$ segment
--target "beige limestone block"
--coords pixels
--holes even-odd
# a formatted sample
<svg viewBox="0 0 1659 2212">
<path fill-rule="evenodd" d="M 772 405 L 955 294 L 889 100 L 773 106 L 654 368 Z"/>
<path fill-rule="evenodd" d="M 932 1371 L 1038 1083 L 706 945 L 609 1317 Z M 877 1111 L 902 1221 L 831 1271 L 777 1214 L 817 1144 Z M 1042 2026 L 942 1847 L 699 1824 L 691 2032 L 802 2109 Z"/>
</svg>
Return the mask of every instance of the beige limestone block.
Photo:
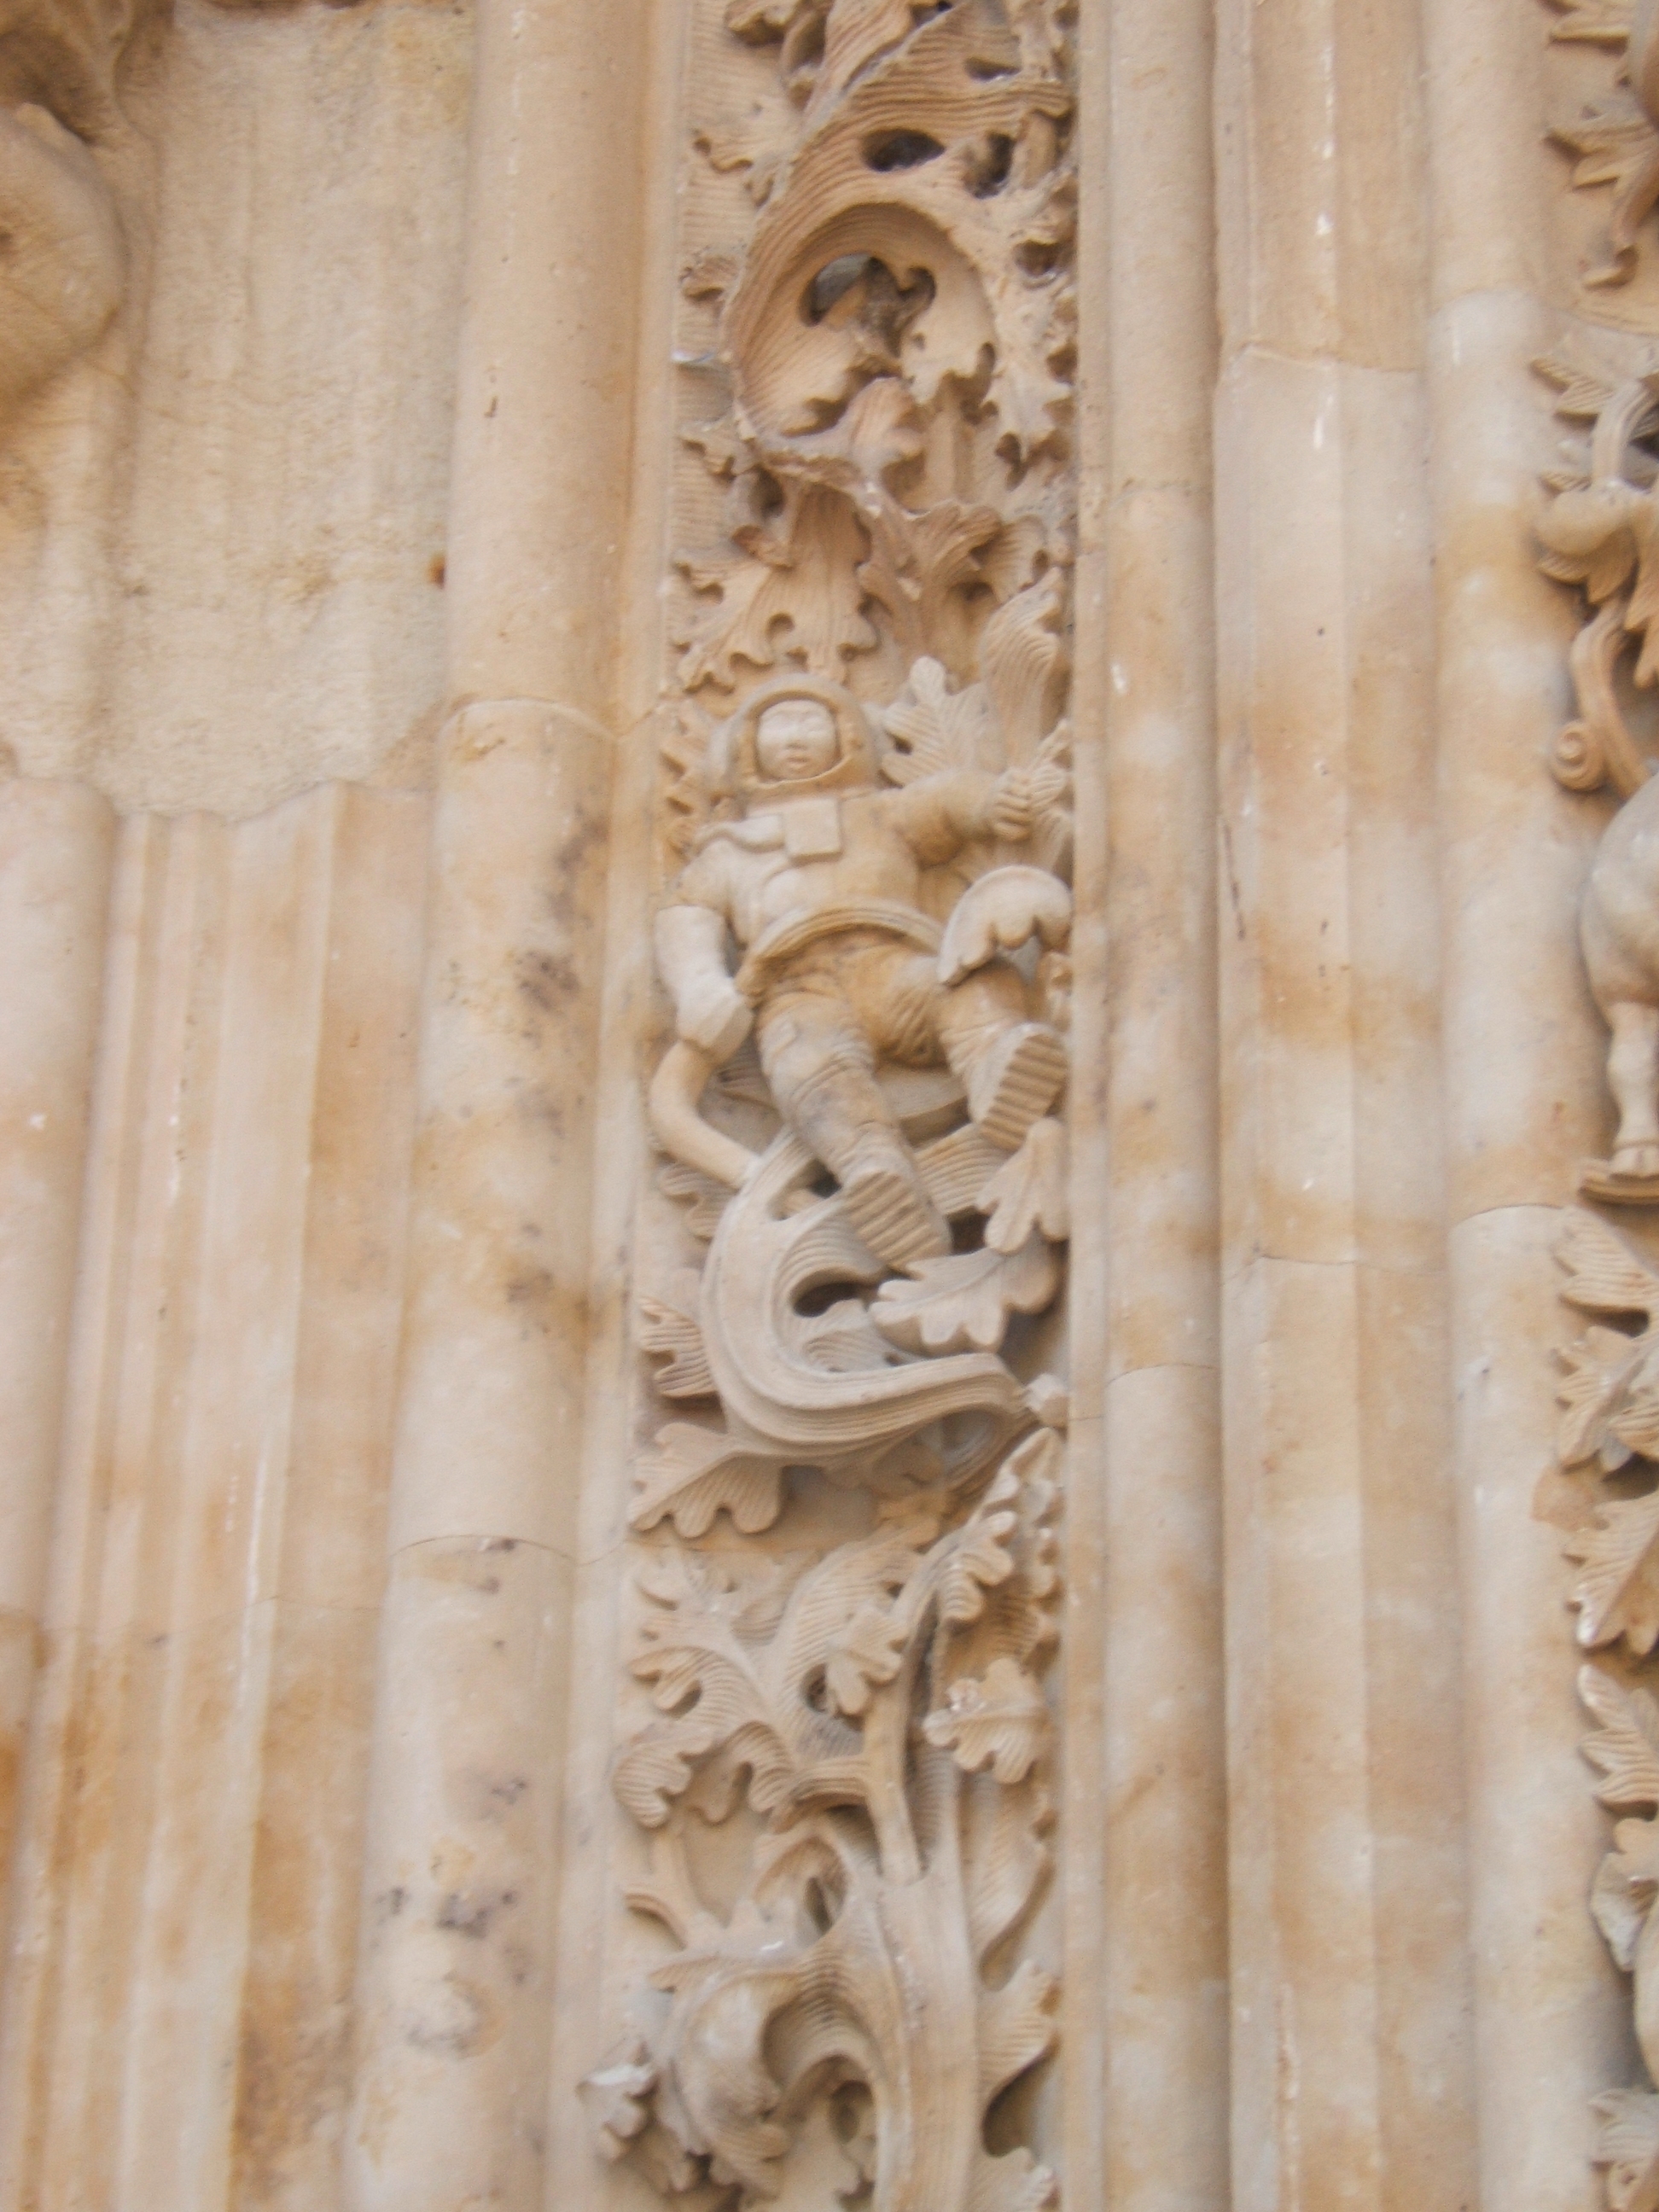
<svg viewBox="0 0 1659 2212">
<path fill-rule="evenodd" d="M 1261 1261 L 1229 1285 L 1227 1349 L 1229 1735 L 1235 2205 L 1251 2212 L 1291 2204 L 1464 2206 L 1473 2181 L 1459 1834 L 1460 1769 L 1443 1401 L 1422 1379 L 1433 1372 L 1443 1340 L 1444 1289 L 1432 1274 Z"/>
<path fill-rule="evenodd" d="M 1224 2203 L 1228 2172 L 1225 1717 L 1222 1660 L 1220 1427 L 1215 1372 L 1207 1368 L 1166 1364 L 1120 1375 L 1107 1390 L 1103 1443 L 1108 1484 L 1098 1589 L 1079 1593 L 1079 1605 L 1097 1601 L 1106 1625 L 1103 1653 L 1107 1905 L 1106 1972 L 1097 1998 L 1105 2054 L 1107 2203 L 1133 2208 L 1195 2207 Z M 1080 1459 L 1091 1440 L 1075 1439 Z"/>
<path fill-rule="evenodd" d="M 28 458 L 44 523 L 30 529 L 17 484 L 0 536 L 0 596 L 35 648 L 7 687 L 7 727 L 28 769 L 88 776 L 125 809 L 205 807 L 246 817 L 330 777 L 367 778 L 401 747 L 428 757 L 442 708 L 446 535 L 471 31 L 469 9 L 400 0 L 360 9 L 233 9 L 188 0 L 169 15 L 166 38 L 137 41 L 121 95 L 126 119 L 106 153 L 132 248 L 131 303 L 90 392 L 63 395 L 84 419 L 77 448 Z"/>
<path fill-rule="evenodd" d="M 550 1958 L 543 1871 L 552 1856 L 569 1567 L 544 1546 L 507 1539 L 451 1537 L 406 1546 L 393 1559 L 377 1718 L 376 1818 L 366 1866 L 362 2019 L 356 2103 L 347 2149 L 347 2202 L 362 2207 L 538 2204 L 544 2143 L 545 2079 L 523 2054 L 544 2050 Z"/>
<path fill-rule="evenodd" d="M 1361 1257 L 1387 1265 L 1431 1265 L 1438 1250 L 1441 1197 L 1434 1085 L 1438 1037 L 1427 539 L 1419 498 L 1425 422 L 1415 378 L 1249 355 L 1226 372 L 1218 398 L 1218 589 L 1222 647 L 1220 884 L 1227 1268 L 1258 1252 L 1324 1262 Z"/>
<path fill-rule="evenodd" d="M 1550 1347 L 1571 1333 L 1549 1253 L 1580 1157 L 1603 1153 L 1612 1122 L 1602 1077 L 1606 1037 L 1585 987 L 1575 926 L 1578 896 L 1607 807 L 1556 787 L 1546 756 L 1571 707 L 1565 653 L 1578 620 L 1571 596 L 1538 575 L 1531 527 L 1560 435 L 1533 360 L 1585 340 L 1538 297 L 1557 289 L 1565 164 L 1547 167 L 1544 10 L 1440 0 L 1428 9 L 1435 315 L 1431 337 L 1446 941 L 1445 1011 L 1450 1281 L 1468 1775 L 1468 1832 L 1482 2212 L 1523 2201 L 1544 2212 L 1592 2212 L 1606 2197 L 1593 2166 L 1590 2096 L 1638 2078 L 1627 2003 L 1587 1908 L 1606 1829 L 1586 1791 L 1560 1528 L 1547 1524 L 1556 1412 Z"/>
<path fill-rule="evenodd" d="M 1578 897 L 1611 801 L 1565 793 L 1547 768 L 1547 751 L 1571 711 L 1565 654 L 1578 621 L 1571 595 L 1539 574 L 1529 522 L 1538 506 L 1537 473 L 1555 457 L 1549 392 L 1528 363 L 1555 340 L 1556 319 L 1522 295 L 1498 295 L 1455 301 L 1437 316 L 1431 349 L 1437 533 L 1438 691 L 1444 753 L 1443 834 L 1446 957 L 1449 1169 L 1454 1221 L 1492 1207 L 1567 1201 L 1579 1158 L 1605 1155 L 1612 1122 L 1603 1073 L 1607 1031 L 1589 998 L 1576 930 Z"/>
<path fill-rule="evenodd" d="M 1224 2203 L 1228 2187 L 1226 1860 L 1217 1287 L 1214 583 L 1210 466 L 1215 352 L 1210 8 L 1186 1 L 1157 10 L 1121 3 L 1082 23 L 1080 543 L 1077 574 L 1078 863 L 1073 1045 L 1072 1472 L 1067 1505 L 1063 1859 L 1065 2186 L 1070 2197 L 1135 2212 L 1194 2212 Z"/>
<path fill-rule="evenodd" d="M 0 1929 L 4 1928 L 6 1883 L 47 1576 L 51 1521 L 61 1437 L 94 1052 L 100 1002 L 113 823 L 106 801 L 76 786 L 13 780 L 0 786 L 0 938 L 7 950 L 0 981 L 0 1028 L 6 1047 L 0 1078 L 0 1462 L 6 1472 L 0 1491 Z"/>
<path fill-rule="evenodd" d="M 1431 184 L 1429 276 L 1432 308 L 1477 294 L 1505 292 L 1538 295 L 1545 289 L 1551 204 L 1559 194 L 1565 164 L 1545 145 L 1544 66 L 1553 14 L 1546 4 L 1512 6 L 1508 0 L 1430 0 L 1421 12 L 1429 134 L 1424 153 Z"/>
<path fill-rule="evenodd" d="M 1221 0 L 1216 20 L 1217 187 L 1223 234 L 1218 265 L 1224 358 L 1253 344 L 1300 358 L 1331 357 L 1378 368 L 1405 368 L 1419 359 L 1424 276 L 1423 122 L 1418 94 L 1420 58 L 1414 13 L 1352 0 L 1293 0 L 1267 9 L 1250 0 Z"/>
<path fill-rule="evenodd" d="M 23 1817 L 17 1913 L 0 2039 L 0 2204 L 162 2201 L 186 2207 L 331 2203 L 343 2094 L 343 2019 L 353 1973 L 374 1613 L 384 1557 L 382 1529 L 413 1088 L 413 1035 L 427 819 L 419 799 L 331 787 L 234 830 L 204 818 L 124 824 L 117 871 L 48 1622 L 50 1640 Z"/>
<path fill-rule="evenodd" d="M 373 1913 L 404 1890 L 416 1901 L 364 1953 L 345 2202 L 408 2212 L 490 2200 L 527 2212 L 541 2203 L 550 2008 L 544 1984 L 556 1865 L 568 1585 L 582 1455 L 596 1048 L 629 460 L 646 7 L 604 12 L 489 5 L 480 13 L 469 157 L 468 242 L 449 530 L 447 678 L 452 714 L 440 751 L 410 1274 L 389 1532 L 399 1597 L 381 1637 L 368 1899 Z M 454 1836 L 513 1901 L 506 1935 L 483 1943 L 443 1922 Z M 456 1811 L 447 1780 L 476 1767 L 478 1707 L 465 1686 L 488 1686 L 491 1770 L 527 1784 L 520 1812 Z M 504 1633 L 492 1594 L 443 1584 L 444 1562 L 467 1559 L 499 1547 L 516 1625 Z"/>
<path fill-rule="evenodd" d="M 610 744 L 582 722 L 531 702 L 463 708 L 447 732 L 432 854 L 432 905 L 398 1457 L 389 1540 L 394 1550 L 440 1535 L 502 1534 L 570 1549 L 574 1482 L 557 1477 L 580 1449 L 596 979 L 603 942 L 602 866 L 611 764 Z"/>
<path fill-rule="evenodd" d="M 1588 1910 L 1589 1890 L 1608 1834 L 1577 1747 L 1585 1731 L 1566 1595 L 1573 1571 L 1561 1558 L 1560 1483 L 1553 1474 L 1556 1375 L 1547 1349 L 1575 1332 L 1556 1294 L 1559 1274 L 1550 1255 L 1561 1221 L 1552 1207 L 1514 1207 L 1486 1212 L 1454 1228 L 1451 1243 L 1462 1601 L 1469 1757 L 1469 1830 L 1483 2208 L 1523 2201 L 1544 2212 L 1600 2212 L 1604 2187 L 1589 2164 L 1595 2124 L 1589 2099 L 1641 2078 L 1630 2026 L 1629 1986 L 1614 1968 Z"/>
<path fill-rule="evenodd" d="M 1107 731 L 1104 969 L 1110 1130 L 1109 1310 L 1105 1371 L 1114 1376 L 1152 1364 L 1215 1363 L 1218 1182 L 1216 1110 L 1213 678 L 1206 636 L 1213 554 L 1207 489 L 1133 488 L 1112 505 L 1104 586 L 1109 611 Z"/>
<path fill-rule="evenodd" d="M 640 253 L 639 210 L 647 157 L 637 140 L 649 10 L 641 0 L 601 11 L 546 6 L 531 21 L 497 3 L 480 8 L 469 180 L 469 246 L 449 522 L 449 684 L 452 705 L 474 699 L 542 698 L 608 723 L 617 648 L 616 582 L 624 547 Z"/>
<path fill-rule="evenodd" d="M 1444 1328 L 1431 533 L 1425 483 L 1421 76 L 1414 19 L 1337 4 L 1223 9 L 1218 23 L 1217 137 L 1224 357 L 1216 416 L 1224 1306 L 1233 2212 L 1410 2204 L 1462 2212 L 1474 2182 L 1462 1893 Z"/>
</svg>

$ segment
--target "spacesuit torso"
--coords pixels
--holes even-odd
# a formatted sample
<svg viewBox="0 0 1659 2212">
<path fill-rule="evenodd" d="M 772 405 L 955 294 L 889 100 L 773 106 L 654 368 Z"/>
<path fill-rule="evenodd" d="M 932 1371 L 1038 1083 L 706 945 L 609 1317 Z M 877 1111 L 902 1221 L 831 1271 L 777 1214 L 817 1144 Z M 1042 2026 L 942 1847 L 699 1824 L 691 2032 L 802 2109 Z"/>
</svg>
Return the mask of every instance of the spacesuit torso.
<svg viewBox="0 0 1659 2212">
<path fill-rule="evenodd" d="M 680 902 L 708 908 L 725 915 L 739 945 L 747 948 L 783 921 L 877 904 L 921 910 L 923 869 L 948 860 L 982 830 L 996 779 L 966 770 L 929 777 L 904 789 L 855 791 L 832 798 L 795 799 L 714 828 L 678 880 L 673 896 Z"/>
</svg>

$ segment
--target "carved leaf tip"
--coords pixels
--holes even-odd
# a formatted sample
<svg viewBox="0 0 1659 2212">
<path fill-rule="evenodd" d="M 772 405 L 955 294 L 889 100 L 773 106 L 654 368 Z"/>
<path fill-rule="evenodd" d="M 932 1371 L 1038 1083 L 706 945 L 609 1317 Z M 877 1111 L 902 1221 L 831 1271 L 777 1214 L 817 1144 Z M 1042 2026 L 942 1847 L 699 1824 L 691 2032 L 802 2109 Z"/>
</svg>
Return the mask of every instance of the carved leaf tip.
<svg viewBox="0 0 1659 2212">
<path fill-rule="evenodd" d="M 1587 1647 L 1601 1646 L 1623 1638 L 1636 1654 L 1646 1656 L 1659 1637 L 1659 1492 L 1640 1499 L 1607 1504 L 1598 1508 L 1591 1528 L 1576 1533 L 1564 1547 L 1567 1556 L 1586 1570 L 1574 1585 L 1571 1601 L 1579 1609 L 1578 1641 Z"/>
<path fill-rule="evenodd" d="M 1594 2154 L 1595 2162 L 1607 2168 L 1607 2185 L 1610 2212 L 1659 2212 L 1659 2097 L 1640 2090 L 1614 2090 L 1593 2100 L 1592 2108 L 1601 2123 Z"/>
<path fill-rule="evenodd" d="M 1647 1691 L 1628 1690 L 1601 1668 L 1588 1665 L 1581 1670 L 1578 1685 L 1581 1699 L 1598 1723 L 1595 1731 L 1583 1741 L 1583 1753 L 1602 1778 L 1595 1792 L 1603 1804 L 1623 1809 L 1659 1806 L 1659 1709 Z"/>
<path fill-rule="evenodd" d="M 1632 25 L 1632 0 L 1550 0 L 1550 5 L 1560 11 L 1560 19 L 1551 27 L 1551 40 L 1559 42 L 1577 41 L 1620 46 L 1626 45 Z"/>
<path fill-rule="evenodd" d="M 995 1659 L 981 1680 L 962 1679 L 951 1685 L 948 1705 L 927 1717 L 923 1732 L 934 1746 L 951 1750 L 958 1765 L 969 1774 L 990 1769 L 998 1783 L 1007 1787 L 1024 1779 L 1040 1754 L 1047 1727 L 1047 1707 L 1037 1683 L 1010 1657 Z"/>
</svg>

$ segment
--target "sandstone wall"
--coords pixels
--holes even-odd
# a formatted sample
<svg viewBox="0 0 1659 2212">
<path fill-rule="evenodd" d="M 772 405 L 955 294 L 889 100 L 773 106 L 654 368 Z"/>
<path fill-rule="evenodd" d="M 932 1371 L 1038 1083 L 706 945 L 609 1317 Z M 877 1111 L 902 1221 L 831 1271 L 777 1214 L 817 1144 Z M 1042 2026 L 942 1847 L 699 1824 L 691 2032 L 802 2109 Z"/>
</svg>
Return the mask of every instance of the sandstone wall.
<svg viewBox="0 0 1659 2212">
<path fill-rule="evenodd" d="M 1577 916 L 1604 834 L 1643 793 L 1659 295 L 1659 38 L 1648 0 L 615 0 L 68 9 L 0 13 L 0 729 L 15 771 L 0 787 L 0 2212 L 565 2212 L 875 2204 L 883 2212 L 1590 2212 L 1659 2206 L 1649 1821 L 1659 1804 L 1647 1340 L 1657 1310 L 1652 945 L 1596 988 L 1622 1039 L 1621 1127 Z M 842 856 L 857 780 L 757 799 L 759 717 L 792 690 L 881 754 L 882 803 L 945 773 L 997 787 L 914 899 L 877 884 L 878 925 L 965 975 L 1018 972 L 1034 1106 L 1011 1118 L 969 1052 L 902 1077 L 860 940 L 823 982 L 890 1084 L 884 1214 L 786 1083 L 764 941 L 732 904 L 714 935 L 761 1043 L 715 1048 L 655 917 L 697 907 L 699 853 Z M 1069 1082 L 1036 1089 L 1069 995 Z M 1626 933 L 1656 910 L 1637 842 Z"/>
</svg>

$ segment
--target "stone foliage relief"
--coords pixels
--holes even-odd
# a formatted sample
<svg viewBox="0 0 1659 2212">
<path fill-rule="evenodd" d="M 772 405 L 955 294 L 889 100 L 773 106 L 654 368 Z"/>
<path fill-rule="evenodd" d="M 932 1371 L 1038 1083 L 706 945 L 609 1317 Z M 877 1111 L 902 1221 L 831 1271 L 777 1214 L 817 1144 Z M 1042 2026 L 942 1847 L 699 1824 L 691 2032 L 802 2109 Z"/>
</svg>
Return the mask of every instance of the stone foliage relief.
<svg viewBox="0 0 1659 2212">
<path fill-rule="evenodd" d="M 1659 200 L 1659 9 L 1651 0 L 1550 0 L 1560 14 L 1552 35 L 1559 41 L 1604 47 L 1616 61 L 1608 89 L 1577 118 L 1556 126 L 1551 136 L 1576 159 L 1571 181 L 1579 189 L 1607 191 L 1611 196 L 1605 233 L 1583 272 L 1583 283 L 1594 289 L 1628 284 L 1637 268 L 1643 226 Z"/>
<path fill-rule="evenodd" d="M 1072 541 L 1073 213 L 1067 10 L 1060 0 L 729 0 L 698 22 L 716 65 L 692 81 L 696 159 L 744 183 L 750 234 L 689 253 L 682 285 L 708 343 L 687 366 L 726 405 L 685 432 L 722 503 L 720 542 L 682 556 L 655 957 L 674 1032 L 650 1082 L 650 1121 L 694 1261 L 641 1284 L 639 1340 L 665 1407 L 634 1469 L 640 1620 L 631 1671 L 655 1711 L 622 1747 L 612 1785 L 650 1852 L 628 1902 L 663 1938 L 626 2037 L 583 2084 L 600 2150 L 688 2206 L 869 2204 L 879 2212 L 1021 2212 L 1054 2202 L 1056 2181 L 1025 2147 L 1019 2088 L 1053 2045 L 1054 1982 L 1024 1947 L 1050 1856 L 1047 1671 L 1056 1639 L 1055 1516 L 1063 1490 L 1066 1386 L 1048 1368 L 1067 1230 L 1065 1109 L 1071 798 L 1065 640 Z"/>
<path fill-rule="evenodd" d="M 1650 687 L 1659 670 L 1651 627 L 1659 605 L 1654 433 L 1659 427 L 1654 376 L 1610 384 L 1562 359 L 1538 364 L 1559 392 L 1559 414 L 1589 430 L 1588 453 L 1548 480 L 1553 497 L 1539 526 L 1546 573 L 1583 589 L 1589 613 L 1571 653 L 1578 714 L 1557 740 L 1551 763 L 1559 781 L 1575 791 L 1611 786 L 1621 802 L 1603 835 L 1583 897 L 1579 933 L 1591 990 L 1612 1033 L 1607 1073 L 1620 1118 L 1611 1160 L 1582 1164 L 1580 1194 L 1603 1206 L 1645 1210 L 1659 1204 L 1659 789 L 1620 696 L 1620 678 Z M 1641 1244 L 1584 1206 L 1568 1212 L 1559 1247 L 1567 1304 L 1589 1320 L 1583 1334 L 1561 1352 L 1559 1463 L 1594 1486 L 1585 1521 L 1567 1540 L 1579 1645 L 1604 1656 L 1582 1668 L 1579 1692 L 1595 1724 L 1583 1747 L 1601 1802 L 1620 1817 L 1592 1891 L 1591 1909 L 1617 1962 L 1633 1976 L 1637 2036 L 1651 2082 L 1659 2084 L 1659 1705 L 1641 1676 L 1659 1636 L 1659 1273 Z M 1659 2094 L 1642 2087 L 1610 2090 L 1596 2100 L 1597 2145 L 1613 2212 L 1659 2212 Z"/>
</svg>

